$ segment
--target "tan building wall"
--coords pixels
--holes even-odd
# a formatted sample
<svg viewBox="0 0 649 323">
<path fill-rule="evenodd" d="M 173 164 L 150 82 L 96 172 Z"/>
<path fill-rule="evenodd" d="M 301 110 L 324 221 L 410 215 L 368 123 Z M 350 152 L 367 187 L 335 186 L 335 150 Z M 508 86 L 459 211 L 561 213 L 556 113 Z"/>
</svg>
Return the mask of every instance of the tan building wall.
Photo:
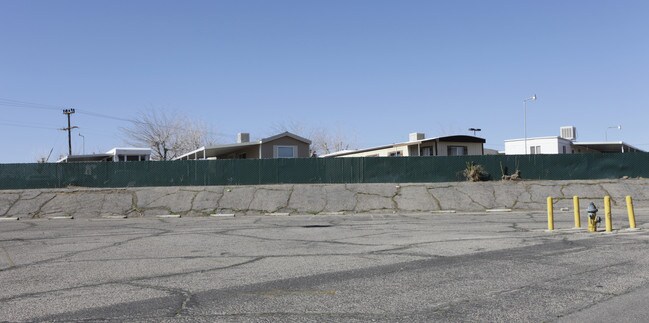
<svg viewBox="0 0 649 323">
<path fill-rule="evenodd" d="M 432 156 L 448 156 L 448 146 L 457 146 L 466 147 L 469 155 L 483 155 L 483 143 L 461 142 L 425 142 L 420 144 L 402 145 L 396 147 L 392 147 L 355 153 L 347 154 L 339 157 L 389 157 L 391 153 L 400 152 L 400 156 L 423 156 L 421 151 L 425 148 L 429 148 L 430 154 Z"/>
<path fill-rule="evenodd" d="M 466 147 L 468 151 L 468 155 L 483 155 L 482 147 L 483 149 L 483 143 L 460 142 L 455 143 L 453 142 L 439 142 L 437 145 L 438 150 L 437 155 L 440 156 L 448 156 L 448 146 L 459 146 Z"/>
<path fill-rule="evenodd" d="M 310 153 L 309 144 L 290 137 L 283 137 L 275 140 L 263 143 L 261 148 L 262 154 L 261 153 L 262 158 L 275 158 L 275 146 L 293 146 L 297 147 L 297 158 L 306 158 L 310 157 Z"/>
<path fill-rule="evenodd" d="M 391 153 L 399 153 L 403 156 L 408 156 L 408 146 L 400 146 L 396 147 L 392 147 L 381 149 L 362 152 L 345 155 L 340 157 L 389 157 Z"/>
<path fill-rule="evenodd" d="M 232 153 L 226 154 L 221 155 L 217 156 L 217 159 L 257 159 L 259 158 L 259 146 L 257 145 L 255 146 L 247 147 Z M 243 154 L 244 155 L 245 153 L 245 158 L 244 158 Z"/>
</svg>

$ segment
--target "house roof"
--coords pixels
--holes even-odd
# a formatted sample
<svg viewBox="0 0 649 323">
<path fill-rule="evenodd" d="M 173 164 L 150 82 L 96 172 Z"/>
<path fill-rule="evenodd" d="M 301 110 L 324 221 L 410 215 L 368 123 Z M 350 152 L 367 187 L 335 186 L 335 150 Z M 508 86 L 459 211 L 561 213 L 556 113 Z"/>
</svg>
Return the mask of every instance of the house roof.
<svg viewBox="0 0 649 323">
<path fill-rule="evenodd" d="M 117 147 L 108 151 L 107 154 L 113 154 L 111 155 L 117 154 L 118 150 L 119 152 L 136 153 L 151 154 L 153 149 L 149 148 L 144 148 L 124 147 Z"/>
<path fill-rule="evenodd" d="M 604 153 L 632 152 L 646 152 L 643 150 L 635 147 L 624 142 L 620 141 L 621 142 L 573 142 L 574 146 L 586 148 L 586 149 L 598 151 Z"/>
<path fill-rule="evenodd" d="M 258 141 L 239 143 L 228 144 L 205 147 L 201 147 L 195 150 L 174 158 L 174 160 L 185 159 L 189 159 L 190 156 L 195 155 L 201 158 L 214 157 L 235 152 L 243 148 L 254 146 L 258 146 L 264 143 L 279 139 L 285 137 L 289 137 L 308 144 L 312 141 L 289 132 L 284 132 L 270 137 L 264 138 Z"/>
<path fill-rule="evenodd" d="M 89 154 L 87 155 L 74 155 L 66 156 L 58 160 L 57 163 L 68 162 L 88 162 L 105 161 L 110 159 L 114 156 L 111 154 Z"/>
<path fill-rule="evenodd" d="M 366 152 L 370 151 L 386 149 L 390 148 L 424 143 L 429 142 L 437 141 L 438 142 L 465 142 L 484 143 L 487 141 L 483 138 L 473 136 L 463 135 L 453 135 L 449 136 L 443 136 L 439 137 L 427 138 L 419 140 L 397 143 L 386 145 L 374 147 L 355 150 L 346 150 L 323 155 L 319 157 L 334 157 L 347 155 Z"/>
<path fill-rule="evenodd" d="M 301 141 L 305 143 L 309 144 L 313 143 L 310 140 L 286 131 L 286 132 L 281 133 L 270 137 L 264 138 L 260 140 L 260 143 L 263 143 L 275 140 L 284 137 L 290 137 L 299 141 Z"/>
<path fill-rule="evenodd" d="M 561 140 L 563 141 L 572 142 L 571 140 L 558 136 L 545 136 L 543 137 L 528 137 L 527 139 L 523 138 L 515 139 L 508 139 L 503 141 L 506 142 L 512 142 L 523 141 L 528 140 L 526 141 L 536 140 L 555 139 Z"/>
</svg>

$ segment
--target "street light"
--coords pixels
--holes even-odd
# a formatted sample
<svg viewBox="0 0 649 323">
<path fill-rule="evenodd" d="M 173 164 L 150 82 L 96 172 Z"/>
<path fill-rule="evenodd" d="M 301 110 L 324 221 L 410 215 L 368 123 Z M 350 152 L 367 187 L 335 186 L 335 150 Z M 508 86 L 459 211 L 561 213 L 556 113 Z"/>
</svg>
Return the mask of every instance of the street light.
<svg viewBox="0 0 649 323">
<path fill-rule="evenodd" d="M 526 110 L 527 102 L 530 101 L 534 101 L 538 98 L 537 97 L 535 93 L 534 95 L 530 97 L 523 100 L 524 104 L 524 135 L 525 155 L 527 155 L 528 154 L 527 149 L 527 135 L 526 116 Z"/>
<path fill-rule="evenodd" d="M 476 134 L 476 132 L 478 132 L 482 130 L 479 128 L 469 128 L 468 131 L 473 131 L 473 136 L 477 135 Z"/>
<path fill-rule="evenodd" d="M 82 137 L 83 146 L 81 147 L 83 147 L 82 154 L 86 155 L 85 154 L 85 136 L 80 133 L 77 134 L 81 137 Z"/>
<path fill-rule="evenodd" d="M 617 125 L 619 126 L 611 126 L 606 129 L 605 134 L 605 141 L 608 141 L 607 137 L 607 133 L 608 129 L 616 129 L 620 130 L 622 129 L 621 125 Z"/>
</svg>

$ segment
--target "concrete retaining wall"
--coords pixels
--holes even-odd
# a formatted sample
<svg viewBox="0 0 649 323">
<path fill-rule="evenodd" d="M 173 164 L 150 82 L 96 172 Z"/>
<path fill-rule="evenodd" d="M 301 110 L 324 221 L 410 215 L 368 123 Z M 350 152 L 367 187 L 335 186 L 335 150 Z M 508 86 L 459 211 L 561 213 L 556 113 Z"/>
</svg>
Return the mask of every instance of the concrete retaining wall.
<svg viewBox="0 0 649 323">
<path fill-rule="evenodd" d="M 29 190 L 10 190 L 0 191 L 0 217 L 43 218 L 53 216 L 73 216 L 79 218 L 89 218 L 110 215 L 125 215 L 132 217 L 172 214 L 187 216 L 202 216 L 216 213 L 255 214 L 278 213 L 303 214 L 360 213 L 426 213 L 445 210 L 468 211 L 480 211 L 497 208 L 510 208 L 516 210 L 545 210 L 547 196 L 558 198 L 555 202 L 555 208 L 572 208 L 572 195 L 579 195 L 582 199 L 582 208 L 586 208 L 587 202 L 594 201 L 599 208 L 603 209 L 602 197 L 606 195 L 612 196 L 613 207 L 623 207 L 625 195 L 633 195 L 635 207 L 649 207 L 649 180 L 641 179 L 622 180 L 486 182 L 476 183 L 463 182 L 458 183 L 374 184 L 344 184 L 245 186 L 175 187 L 102 189 L 80 188 Z"/>
</svg>

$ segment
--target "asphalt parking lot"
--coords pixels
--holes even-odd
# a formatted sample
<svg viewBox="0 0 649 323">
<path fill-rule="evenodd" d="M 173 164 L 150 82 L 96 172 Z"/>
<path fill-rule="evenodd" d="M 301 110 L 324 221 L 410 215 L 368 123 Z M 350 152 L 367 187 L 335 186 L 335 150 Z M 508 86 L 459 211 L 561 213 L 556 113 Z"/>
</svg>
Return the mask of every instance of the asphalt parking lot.
<svg viewBox="0 0 649 323">
<path fill-rule="evenodd" d="M 644 321 L 649 313 L 649 250 L 648 219 L 638 212 L 639 231 L 625 230 L 623 222 L 614 223 L 615 233 L 587 233 L 583 230 L 572 230 L 572 216 L 568 213 L 556 215 L 556 232 L 547 232 L 546 214 L 541 212 L 507 213 L 435 214 L 400 215 L 396 214 L 311 216 L 247 216 L 228 218 L 198 218 L 160 219 L 156 218 L 0 221 L 0 321 L 74 321 L 85 320 L 173 322 L 180 321 L 327 321 L 590 321 Z"/>
</svg>

